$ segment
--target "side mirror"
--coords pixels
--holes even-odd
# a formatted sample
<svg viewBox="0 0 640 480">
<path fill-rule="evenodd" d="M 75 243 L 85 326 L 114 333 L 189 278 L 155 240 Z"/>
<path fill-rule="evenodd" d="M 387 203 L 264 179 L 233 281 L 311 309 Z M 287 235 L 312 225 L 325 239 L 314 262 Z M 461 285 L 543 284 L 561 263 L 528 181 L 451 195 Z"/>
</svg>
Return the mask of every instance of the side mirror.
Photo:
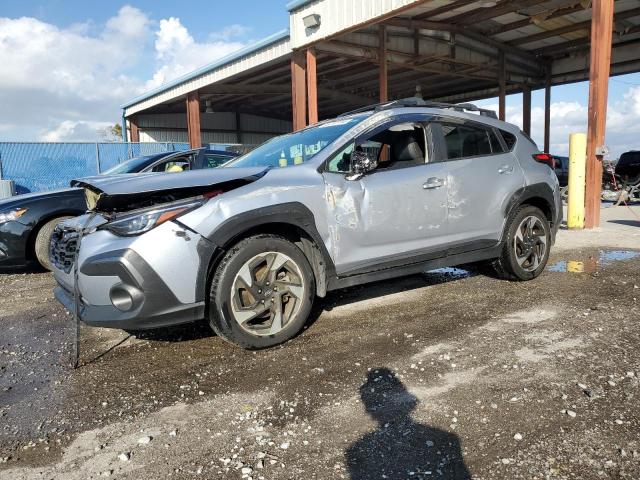
<svg viewBox="0 0 640 480">
<path fill-rule="evenodd" d="M 348 180 L 358 180 L 367 173 L 376 169 L 378 165 L 377 159 L 372 158 L 367 152 L 355 150 L 350 154 L 350 169 L 351 173 L 345 178 Z"/>
</svg>

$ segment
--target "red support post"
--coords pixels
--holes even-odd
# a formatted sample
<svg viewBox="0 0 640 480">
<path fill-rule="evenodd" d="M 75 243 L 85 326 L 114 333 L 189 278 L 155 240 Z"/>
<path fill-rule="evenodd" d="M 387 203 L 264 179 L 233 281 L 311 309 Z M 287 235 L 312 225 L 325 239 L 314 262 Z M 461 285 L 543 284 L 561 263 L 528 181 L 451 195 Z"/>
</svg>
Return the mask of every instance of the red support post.
<svg viewBox="0 0 640 480">
<path fill-rule="evenodd" d="M 378 54 L 379 60 L 379 101 L 382 103 L 388 101 L 388 76 L 387 53 L 387 33 L 385 25 L 379 25 L 379 50 Z"/>
<path fill-rule="evenodd" d="M 301 51 L 296 51 L 292 52 L 291 65 L 292 99 L 293 132 L 303 129 L 307 125 L 306 114 L 306 76 L 305 53 Z"/>
<path fill-rule="evenodd" d="M 318 122 L 318 105 L 317 82 L 317 56 L 315 48 L 311 47 L 306 50 L 306 66 L 307 88 L 308 118 L 309 125 L 312 125 Z"/>
<path fill-rule="evenodd" d="M 524 84 L 522 93 L 523 97 L 523 132 L 530 136 L 531 134 L 531 88 L 528 84 Z"/>
<path fill-rule="evenodd" d="M 506 117 L 506 64 L 504 52 L 500 51 L 498 59 L 498 72 L 499 94 L 499 119 L 504 121 Z"/>
<path fill-rule="evenodd" d="M 200 120 L 200 102 L 199 91 L 187 93 L 186 105 L 188 137 L 190 148 L 198 148 L 202 146 Z"/>
<path fill-rule="evenodd" d="M 130 131 L 130 142 L 132 142 L 136 143 L 140 141 L 139 138 L 139 129 L 136 117 L 130 117 L 129 119 Z"/>
<path fill-rule="evenodd" d="M 551 72 L 551 65 L 549 64 L 546 69 L 545 88 L 545 96 L 544 119 L 544 152 L 550 153 L 550 120 L 551 98 L 551 85 L 552 81 Z"/>
<path fill-rule="evenodd" d="M 602 177 L 603 168 L 601 155 L 597 155 L 597 148 L 604 145 L 607 109 L 608 85 L 610 69 L 614 7 L 614 0 L 593 0 L 592 5 L 592 13 L 590 57 L 590 74 L 587 143 L 587 155 L 585 195 L 585 227 L 589 229 L 598 227 L 600 222 L 600 216 Z"/>
</svg>

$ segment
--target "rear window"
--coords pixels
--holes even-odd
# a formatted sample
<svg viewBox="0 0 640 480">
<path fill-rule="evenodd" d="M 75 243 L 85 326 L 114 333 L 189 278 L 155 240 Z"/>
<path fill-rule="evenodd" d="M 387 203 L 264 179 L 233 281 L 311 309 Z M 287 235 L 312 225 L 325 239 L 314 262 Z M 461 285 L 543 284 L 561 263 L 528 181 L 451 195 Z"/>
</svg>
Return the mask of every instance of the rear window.
<svg viewBox="0 0 640 480">
<path fill-rule="evenodd" d="M 448 160 L 503 153 L 503 148 L 493 131 L 486 128 L 473 126 L 465 124 L 465 125 L 442 123 L 441 126 L 444 137 Z"/>
<path fill-rule="evenodd" d="M 508 151 L 512 151 L 515 145 L 516 141 L 516 136 L 509 132 L 503 130 L 499 130 L 502 136 L 507 147 Z"/>
</svg>

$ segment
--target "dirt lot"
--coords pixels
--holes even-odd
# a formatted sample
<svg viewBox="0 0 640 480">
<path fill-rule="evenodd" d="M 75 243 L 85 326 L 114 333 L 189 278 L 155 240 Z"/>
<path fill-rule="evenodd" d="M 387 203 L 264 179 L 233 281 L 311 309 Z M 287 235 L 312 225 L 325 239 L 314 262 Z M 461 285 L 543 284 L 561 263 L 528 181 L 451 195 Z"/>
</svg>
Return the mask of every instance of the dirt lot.
<svg viewBox="0 0 640 480">
<path fill-rule="evenodd" d="M 176 478 L 331 479 L 395 479 L 460 478 L 489 479 L 640 478 L 640 301 L 640 225 L 624 210 L 606 212 L 602 231 L 592 233 L 561 232 L 547 272 L 532 283 L 511 283 L 457 269 L 336 292 L 317 305 L 316 320 L 301 336 L 280 348 L 254 353 L 242 351 L 213 336 L 206 325 L 175 328 L 133 337 L 119 330 L 82 329 L 83 366 L 75 371 L 69 367 L 73 334 L 72 317 L 52 299 L 53 279 L 47 274 L 0 275 L 0 479 Z"/>
</svg>

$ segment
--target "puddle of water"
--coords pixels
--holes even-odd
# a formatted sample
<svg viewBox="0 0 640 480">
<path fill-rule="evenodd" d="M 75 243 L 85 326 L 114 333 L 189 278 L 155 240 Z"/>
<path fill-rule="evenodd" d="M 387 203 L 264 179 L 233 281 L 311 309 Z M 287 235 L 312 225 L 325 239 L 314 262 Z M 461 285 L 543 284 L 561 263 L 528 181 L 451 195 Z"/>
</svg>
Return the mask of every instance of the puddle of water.
<svg viewBox="0 0 640 480">
<path fill-rule="evenodd" d="M 472 273 L 467 270 L 459 268 L 451 267 L 442 268 L 431 270 L 425 272 L 426 275 L 430 275 L 445 277 L 448 279 L 459 279 L 466 278 L 472 276 Z"/>
<path fill-rule="evenodd" d="M 640 252 L 628 250 L 615 250 L 611 251 L 600 251 L 600 261 L 602 265 L 607 265 L 619 261 L 628 260 L 636 258 L 640 256 Z"/>
<path fill-rule="evenodd" d="M 600 267 L 610 265 L 618 261 L 622 261 L 629 260 L 640 257 L 640 252 L 629 250 L 601 250 L 597 257 L 589 257 L 586 261 L 566 260 L 557 262 L 547 268 L 548 271 L 553 272 L 586 273 L 593 273 Z"/>
</svg>

